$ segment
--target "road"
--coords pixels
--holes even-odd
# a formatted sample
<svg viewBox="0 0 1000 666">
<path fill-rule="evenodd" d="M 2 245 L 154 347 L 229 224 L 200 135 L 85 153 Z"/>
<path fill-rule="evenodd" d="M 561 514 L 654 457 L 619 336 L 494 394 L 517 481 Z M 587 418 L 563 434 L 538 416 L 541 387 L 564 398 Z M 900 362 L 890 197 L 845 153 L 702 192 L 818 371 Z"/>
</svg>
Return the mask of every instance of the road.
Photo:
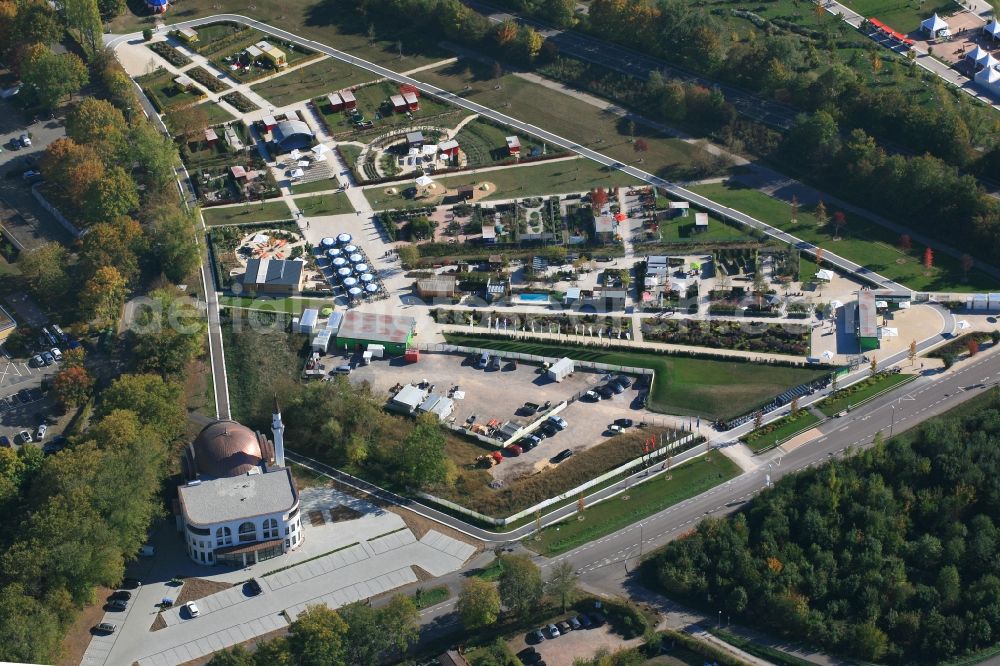
<svg viewBox="0 0 1000 666">
<path fill-rule="evenodd" d="M 423 93 L 438 97 L 455 105 L 544 140 L 606 166 L 620 171 L 650 185 L 661 188 L 673 196 L 684 199 L 724 217 L 760 230 L 772 237 L 808 253 L 815 253 L 816 246 L 733 209 L 723 206 L 633 166 L 626 165 L 600 153 L 546 130 L 466 99 L 454 93 L 420 81 L 312 40 L 308 40 L 280 28 L 237 14 L 220 14 L 164 26 L 160 29 L 176 29 L 226 21 L 242 23 L 278 38 L 299 44 L 371 72 L 383 78 L 415 86 Z M 895 293 L 909 295 L 911 290 L 855 263 L 824 250 L 823 257 L 827 264 L 843 272 L 849 273 L 863 281 Z M 112 48 L 126 40 L 142 38 L 138 33 L 128 35 L 107 37 L 107 44 Z"/>
</svg>

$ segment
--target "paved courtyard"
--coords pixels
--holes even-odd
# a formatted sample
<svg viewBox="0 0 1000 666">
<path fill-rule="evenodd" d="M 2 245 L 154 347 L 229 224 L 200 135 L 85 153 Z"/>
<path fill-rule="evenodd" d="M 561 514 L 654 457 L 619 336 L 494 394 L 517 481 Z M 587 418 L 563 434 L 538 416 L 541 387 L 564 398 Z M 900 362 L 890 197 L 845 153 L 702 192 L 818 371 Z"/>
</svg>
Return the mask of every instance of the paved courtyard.
<svg viewBox="0 0 1000 666">
<path fill-rule="evenodd" d="M 144 666 L 164 666 L 185 662 L 284 627 L 310 605 L 325 603 L 333 608 L 381 594 L 418 580 L 415 566 L 437 577 L 459 569 L 475 552 L 475 547 L 431 530 L 418 540 L 399 515 L 329 487 L 303 489 L 301 509 L 305 515 L 345 508 L 360 517 L 314 525 L 311 520 L 303 521 L 305 544 L 295 552 L 242 569 L 226 569 L 200 566 L 188 559 L 174 530 L 165 529 L 155 541 L 157 556 L 142 561 L 132 572 L 145 583 L 134 594 L 126 613 L 107 613 L 104 619 L 119 625 L 116 634 L 94 636 L 82 662 L 86 666 L 138 663 Z M 234 586 L 196 600 L 201 616 L 192 619 L 182 606 L 158 613 L 156 605 L 163 597 L 176 598 L 179 590 L 167 584 L 175 576 L 194 576 Z M 249 596 L 241 583 L 255 576 L 264 590 L 259 596 Z M 152 632 L 151 628 L 159 613 L 164 627 Z"/>
</svg>

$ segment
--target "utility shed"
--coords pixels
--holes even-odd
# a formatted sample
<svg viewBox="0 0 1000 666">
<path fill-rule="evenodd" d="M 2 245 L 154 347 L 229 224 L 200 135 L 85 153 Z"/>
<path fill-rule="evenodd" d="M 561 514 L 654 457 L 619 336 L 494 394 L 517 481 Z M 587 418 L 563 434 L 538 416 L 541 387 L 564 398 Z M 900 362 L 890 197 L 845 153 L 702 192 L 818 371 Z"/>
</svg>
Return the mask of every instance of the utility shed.
<svg viewBox="0 0 1000 666">
<path fill-rule="evenodd" d="M 565 378 L 574 372 L 574 362 L 570 359 L 565 357 L 555 362 L 547 371 L 547 376 L 551 379 L 557 382 L 561 382 Z"/>
<path fill-rule="evenodd" d="M 450 398 L 434 393 L 430 393 L 424 400 L 416 410 L 421 413 L 432 413 L 436 415 L 439 420 L 445 420 L 454 411 L 454 402 Z"/>
<path fill-rule="evenodd" d="M 879 348 L 876 305 L 874 291 L 867 289 L 861 289 L 858 293 L 858 320 L 857 332 L 860 350 L 863 352 Z"/>
<path fill-rule="evenodd" d="M 417 321 L 411 317 L 364 313 L 353 310 L 345 314 L 337 335 L 337 347 L 351 350 L 364 348 L 369 344 L 382 344 L 388 354 L 404 354 L 412 339 Z"/>
<path fill-rule="evenodd" d="M 325 328 L 330 331 L 333 336 L 337 335 L 343 320 L 344 313 L 340 311 L 331 312 Z"/>
<path fill-rule="evenodd" d="M 427 397 L 426 391 L 412 384 L 408 384 L 401 389 L 389 402 L 388 409 L 405 414 L 412 414 L 418 407 L 422 405 Z"/>
<path fill-rule="evenodd" d="M 318 314 L 318 310 L 309 308 L 304 310 L 299 321 L 299 332 L 309 335 L 313 334 L 317 326 Z"/>
</svg>

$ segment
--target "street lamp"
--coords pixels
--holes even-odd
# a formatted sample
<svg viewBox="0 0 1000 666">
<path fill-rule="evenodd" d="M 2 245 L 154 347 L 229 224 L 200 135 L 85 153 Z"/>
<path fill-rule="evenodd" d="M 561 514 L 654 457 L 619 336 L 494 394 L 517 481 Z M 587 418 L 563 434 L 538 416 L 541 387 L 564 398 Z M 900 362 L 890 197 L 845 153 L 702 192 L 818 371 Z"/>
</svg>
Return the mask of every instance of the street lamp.
<svg viewBox="0 0 1000 666">
<path fill-rule="evenodd" d="M 891 421 L 890 426 L 889 439 L 891 439 L 893 435 L 894 420 L 895 406 L 894 402 L 891 406 Z"/>
<path fill-rule="evenodd" d="M 720 609 L 718 612 L 717 629 L 721 628 L 721 616 L 722 612 Z"/>
</svg>

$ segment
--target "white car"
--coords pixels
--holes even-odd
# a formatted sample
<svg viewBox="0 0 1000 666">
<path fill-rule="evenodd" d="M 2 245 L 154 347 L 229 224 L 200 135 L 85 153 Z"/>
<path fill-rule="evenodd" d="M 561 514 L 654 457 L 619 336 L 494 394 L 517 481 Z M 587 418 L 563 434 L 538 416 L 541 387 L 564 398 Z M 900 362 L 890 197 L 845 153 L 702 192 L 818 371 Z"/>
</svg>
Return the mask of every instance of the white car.
<svg viewBox="0 0 1000 666">
<path fill-rule="evenodd" d="M 184 605 L 187 610 L 190 618 L 196 618 L 200 616 L 200 611 L 194 601 L 192 601 Z"/>
<path fill-rule="evenodd" d="M 36 442 L 40 442 L 44 439 L 47 429 L 47 424 L 40 424 L 37 429 L 34 438 Z"/>
<path fill-rule="evenodd" d="M 21 141 L 22 146 L 27 147 L 31 147 L 32 143 L 30 137 L 26 132 L 19 137 L 20 143 Z"/>
<path fill-rule="evenodd" d="M 566 420 L 556 415 L 552 415 L 548 417 L 548 420 L 561 430 L 564 430 L 569 426 Z"/>
<path fill-rule="evenodd" d="M 56 362 L 60 362 L 62 359 L 62 353 L 58 348 L 54 347 L 50 349 L 51 356 L 52 355 Z"/>
</svg>

